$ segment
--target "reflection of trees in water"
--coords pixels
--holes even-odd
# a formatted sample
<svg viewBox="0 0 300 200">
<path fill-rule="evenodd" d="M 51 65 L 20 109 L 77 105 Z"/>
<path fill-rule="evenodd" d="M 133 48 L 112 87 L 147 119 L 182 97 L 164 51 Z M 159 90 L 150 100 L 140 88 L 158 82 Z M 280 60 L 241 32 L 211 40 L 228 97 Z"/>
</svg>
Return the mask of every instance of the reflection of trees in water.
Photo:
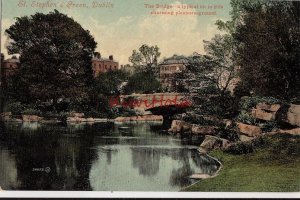
<svg viewBox="0 0 300 200">
<path fill-rule="evenodd" d="M 139 170 L 139 174 L 141 175 L 148 176 L 152 176 L 158 173 L 159 170 L 160 154 L 159 150 L 155 148 L 147 147 L 145 148 L 131 148 L 132 152 L 132 164 L 134 168 L 138 168 Z"/>
<path fill-rule="evenodd" d="M 57 126 L 53 131 L 48 127 L 46 130 L 42 128 L 37 129 L 34 133 L 28 134 L 29 133 L 13 130 L 9 130 L 9 133 L 15 137 L 13 138 L 9 138 L 7 142 L 13 139 L 15 143 L 11 148 L 11 152 L 13 152 L 16 162 L 16 166 L 18 186 L 16 189 L 25 190 L 91 190 L 89 179 L 89 174 L 91 167 L 91 163 L 97 156 L 95 150 L 89 147 L 93 146 L 93 137 L 88 137 L 80 136 L 82 138 L 62 137 L 63 132 L 57 130 Z M 45 170 L 46 166 L 51 169 L 50 174 L 40 170 Z"/>
<path fill-rule="evenodd" d="M 182 162 L 182 167 L 181 167 L 177 169 L 173 169 L 171 173 L 170 179 L 169 181 L 172 186 L 177 186 L 182 187 L 187 185 L 190 184 L 190 179 L 187 177 L 194 173 L 194 172 L 191 168 L 189 160 L 190 154 L 189 155 L 190 150 L 186 149 L 178 149 L 177 152 L 176 156 L 176 160 L 180 160 L 181 164 Z M 171 157 L 174 159 L 174 156 Z"/>
<path fill-rule="evenodd" d="M 191 152 L 192 156 L 191 154 L 192 159 L 196 166 L 200 167 L 202 169 L 202 173 L 212 175 L 217 171 L 219 167 L 220 167 L 218 162 L 215 160 L 211 158 L 206 155 L 200 155 L 198 151 L 196 150 L 192 150 Z"/>
</svg>

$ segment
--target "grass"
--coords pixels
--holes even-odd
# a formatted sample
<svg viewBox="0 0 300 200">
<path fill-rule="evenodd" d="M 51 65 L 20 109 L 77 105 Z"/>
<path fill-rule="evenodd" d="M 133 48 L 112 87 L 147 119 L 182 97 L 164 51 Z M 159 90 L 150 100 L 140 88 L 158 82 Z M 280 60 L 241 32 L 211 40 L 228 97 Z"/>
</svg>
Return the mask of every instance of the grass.
<svg viewBox="0 0 300 200">
<path fill-rule="evenodd" d="M 216 151 L 212 152 L 212 156 L 220 160 L 223 166 L 217 177 L 210 179 L 202 180 L 186 189 L 186 191 L 227 192 L 300 192 L 300 136 L 280 135 L 275 135 L 273 136 L 264 136 L 260 138 L 260 142 L 254 141 L 255 151 L 252 153 L 240 155 L 234 155 L 228 152 Z"/>
</svg>

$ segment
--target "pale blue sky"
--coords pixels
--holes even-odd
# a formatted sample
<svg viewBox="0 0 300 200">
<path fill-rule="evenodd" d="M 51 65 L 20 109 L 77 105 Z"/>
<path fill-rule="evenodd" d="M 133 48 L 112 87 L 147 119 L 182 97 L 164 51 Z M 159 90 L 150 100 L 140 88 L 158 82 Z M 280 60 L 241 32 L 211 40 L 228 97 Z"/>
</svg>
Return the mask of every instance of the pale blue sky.
<svg viewBox="0 0 300 200">
<path fill-rule="evenodd" d="M 202 40 L 209 40 L 214 34 L 218 32 L 214 23 L 218 19 L 229 20 L 230 0 L 75 0 L 71 1 L 67 0 L 3 0 L 2 17 L 2 32 L 12 24 L 13 24 L 16 17 L 27 15 L 31 15 L 37 12 L 48 13 L 56 8 L 36 8 L 37 2 L 42 3 L 51 2 L 60 5 L 60 3 L 68 4 L 70 2 L 81 4 L 85 3 L 90 8 L 78 8 L 56 7 L 60 12 L 64 13 L 78 21 L 84 28 L 89 30 L 94 37 L 98 44 L 97 50 L 106 58 L 111 54 L 122 64 L 128 63 L 128 58 L 131 54 L 133 49 L 138 49 L 138 47 L 145 43 L 151 45 L 159 45 L 162 54 L 161 58 L 171 56 L 174 54 L 190 55 L 194 52 L 204 53 Z M 179 5 L 183 4 L 204 5 L 223 5 L 224 9 L 218 9 L 216 16 L 153 16 L 149 13 L 154 9 L 147 9 L 144 4 L 174 4 Z M 102 3 L 104 2 L 113 4 L 113 8 L 91 8 L 94 2 Z M 2 34 L 2 47 L 5 48 L 8 41 L 7 37 Z M 18 7 L 19 1 L 26 1 L 27 7 Z M 198 9 L 197 11 L 211 11 L 207 9 Z M 4 53 L 8 56 L 4 48 Z M 163 9 L 157 9 L 158 12 Z"/>
</svg>

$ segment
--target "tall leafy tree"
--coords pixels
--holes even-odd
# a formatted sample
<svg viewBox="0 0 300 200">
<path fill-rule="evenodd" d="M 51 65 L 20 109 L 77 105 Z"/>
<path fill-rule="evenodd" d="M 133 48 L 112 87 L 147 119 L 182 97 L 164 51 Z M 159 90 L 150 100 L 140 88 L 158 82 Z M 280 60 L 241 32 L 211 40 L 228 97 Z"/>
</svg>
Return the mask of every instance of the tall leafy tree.
<svg viewBox="0 0 300 200">
<path fill-rule="evenodd" d="M 272 96 L 283 99 L 289 99 L 295 97 L 299 97 L 300 93 L 300 16 L 300 1 L 286 1 L 282 2 L 274 1 L 268 1 L 259 3 L 247 3 L 241 4 L 239 9 L 242 14 L 239 18 L 236 27 L 236 31 L 233 35 L 239 45 L 237 49 L 238 53 L 238 63 L 241 67 L 240 75 L 243 82 L 246 86 L 252 89 L 256 94 Z"/>
<path fill-rule="evenodd" d="M 158 46 L 151 46 L 144 44 L 139 48 L 138 52 L 137 50 L 133 50 L 133 52 L 131 56 L 130 55 L 129 60 L 133 65 L 135 67 L 142 67 L 149 68 L 157 66 L 158 58 L 159 58 L 161 54 L 159 50 Z"/>
<path fill-rule="evenodd" d="M 81 25 L 66 15 L 56 10 L 47 14 L 39 13 L 30 16 L 18 17 L 15 23 L 5 30 L 11 41 L 7 48 L 10 54 L 20 54 L 20 69 L 16 75 L 19 84 L 24 89 L 18 92 L 26 91 L 22 94 L 29 100 L 52 101 L 55 105 L 58 99 L 63 98 L 86 98 L 89 93 L 89 87 L 93 78 L 92 79 L 91 59 L 97 44 L 91 35 L 88 30 L 84 30 Z"/>
</svg>

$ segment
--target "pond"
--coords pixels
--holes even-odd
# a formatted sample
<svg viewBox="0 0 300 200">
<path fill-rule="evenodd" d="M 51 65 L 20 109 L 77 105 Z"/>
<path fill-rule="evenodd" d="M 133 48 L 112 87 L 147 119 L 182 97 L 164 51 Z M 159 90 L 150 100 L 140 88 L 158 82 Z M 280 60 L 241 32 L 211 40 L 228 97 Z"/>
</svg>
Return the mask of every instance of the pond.
<svg viewBox="0 0 300 200">
<path fill-rule="evenodd" d="M 0 128 L 0 186 L 5 190 L 28 190 L 95 191 L 177 191 L 195 182 L 189 176 L 196 173 L 214 174 L 218 168 L 218 163 L 209 157 L 199 155 L 197 140 L 178 138 L 161 132 L 162 124 L 158 123 L 141 123 L 119 124 L 109 123 L 65 125 L 67 124 L 42 125 L 37 123 L 1 123 Z"/>
</svg>

